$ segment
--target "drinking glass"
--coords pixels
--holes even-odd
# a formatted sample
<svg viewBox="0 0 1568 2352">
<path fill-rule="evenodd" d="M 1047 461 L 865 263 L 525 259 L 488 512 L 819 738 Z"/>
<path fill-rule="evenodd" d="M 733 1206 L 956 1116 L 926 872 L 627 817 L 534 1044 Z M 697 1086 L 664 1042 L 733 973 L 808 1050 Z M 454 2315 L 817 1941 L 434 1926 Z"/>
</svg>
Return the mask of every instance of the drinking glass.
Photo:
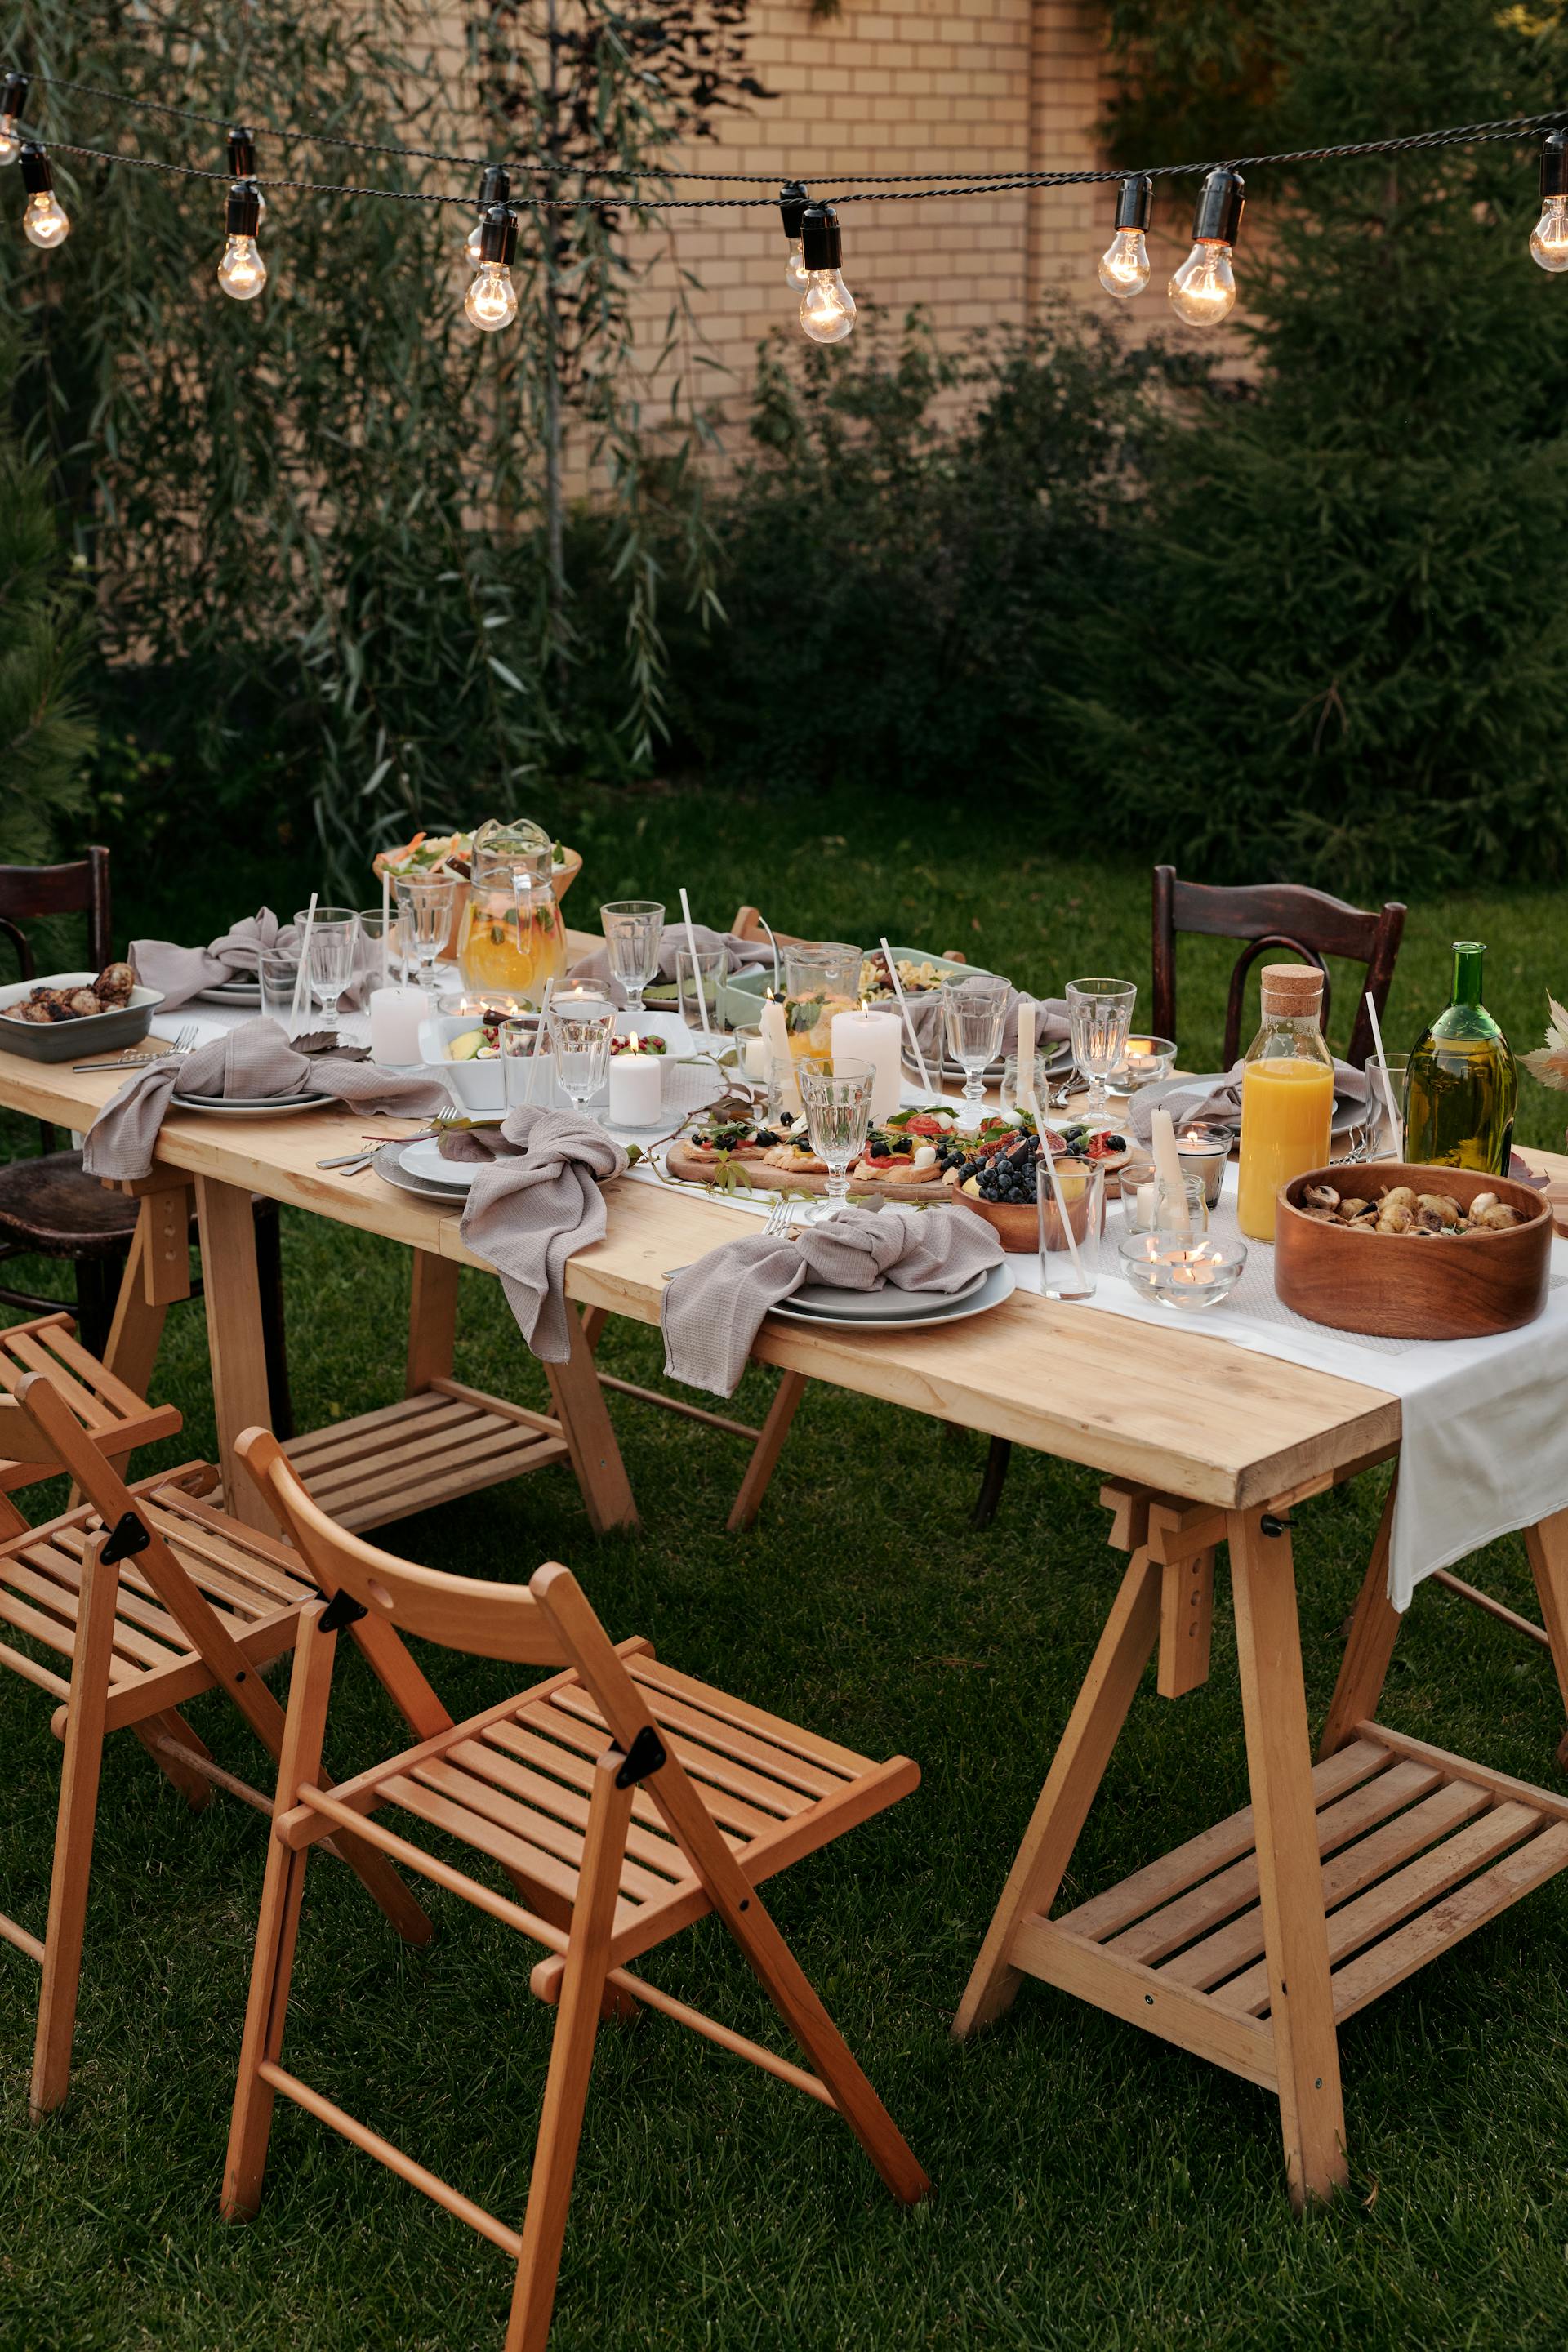
<svg viewBox="0 0 1568 2352">
<path fill-rule="evenodd" d="M 827 1165 L 826 1192 L 821 1206 L 807 1222 L 823 1222 L 834 1215 L 847 1198 L 847 1166 L 866 1149 L 874 1072 L 869 1065 L 837 1058 L 820 1063 L 803 1060 L 796 1065 L 812 1149 Z"/>
<path fill-rule="evenodd" d="M 532 1101 L 548 1105 L 552 1065 L 545 1046 L 541 1018 L 530 1013 L 499 1020 L 497 1033 L 502 1076 L 503 1098 L 507 1111 Z"/>
<path fill-rule="evenodd" d="M 326 1027 L 335 1030 L 338 1024 L 338 1001 L 353 976 L 359 929 L 357 911 L 342 908 L 317 906 L 310 926 L 307 959 L 310 989 L 319 1003 Z M 309 912 L 302 909 L 294 918 L 303 942 Z"/>
<path fill-rule="evenodd" d="M 1362 1127 L 1363 1149 L 1359 1156 L 1368 1160 L 1404 1160 L 1406 1102 L 1411 1056 L 1406 1052 L 1368 1055 L 1365 1067 L 1369 1091 L 1365 1121 Z"/>
<path fill-rule="evenodd" d="M 415 876 L 397 878 L 395 889 L 405 953 L 412 948 L 417 984 L 433 991 L 435 986 L 435 967 L 449 934 L 458 884 L 452 876 Z"/>
<path fill-rule="evenodd" d="M 1016 1055 L 1008 1055 L 1005 1059 L 999 1096 L 1000 1107 L 1005 1112 L 1026 1108 L 1020 1087 L 1019 1064 Z M 1047 1117 L 1052 1083 L 1051 1066 L 1054 1048 L 1051 1053 L 1038 1054 L 1034 1057 L 1034 1073 L 1036 1097 L 1042 1118 Z"/>
<path fill-rule="evenodd" d="M 1036 1165 L 1039 1259 L 1044 1296 L 1061 1301 L 1086 1299 L 1094 1294 L 1104 1228 L 1104 1163 L 1058 1160 L 1054 1170 L 1044 1158 Z"/>
<path fill-rule="evenodd" d="M 301 966 L 300 954 L 263 952 L 258 958 L 258 969 L 261 1015 L 277 1023 L 290 1040 L 311 1024 L 308 987 L 300 989 L 300 1011 L 295 1012 L 295 999 Z"/>
<path fill-rule="evenodd" d="M 724 947 L 699 949 L 694 959 L 689 947 L 677 950 L 676 957 L 677 1014 L 692 1031 L 700 1034 L 722 1034 L 725 1025 L 721 1004 L 723 982 L 729 968 L 729 952 Z"/>
<path fill-rule="evenodd" d="M 606 1002 L 592 1000 L 578 1003 L 564 1013 L 552 1007 L 547 1020 L 558 1083 L 578 1110 L 606 1083 L 616 1013 L 614 1005 Z"/>
<path fill-rule="evenodd" d="M 942 1000 L 947 1050 L 965 1072 L 963 1099 L 973 1116 L 967 1124 L 977 1128 L 984 1101 L 985 1070 L 1001 1054 L 1006 1013 L 1012 992 L 1010 982 L 998 976 L 973 975 L 961 981 L 942 982 Z"/>
<path fill-rule="evenodd" d="M 607 947 L 610 974 L 626 990 L 628 1011 L 640 1017 L 643 1013 L 642 991 L 658 971 L 666 908 L 658 902 L 634 899 L 605 904 L 601 908 L 601 925 Z"/>
<path fill-rule="evenodd" d="M 1110 978 L 1094 977 L 1068 982 L 1066 992 L 1074 1057 L 1079 1072 L 1089 1081 L 1089 1092 L 1080 1115 L 1087 1118 L 1107 1117 L 1110 1106 L 1106 1079 L 1121 1066 L 1125 1055 L 1137 991 L 1135 984 Z"/>
<path fill-rule="evenodd" d="M 406 978 L 403 919 L 395 900 L 384 923 L 388 984 L 405 984 Z M 383 941 L 384 919 L 381 908 L 359 910 L 360 934 L 369 945 L 373 988 L 381 986 L 381 951 Z"/>
<path fill-rule="evenodd" d="M 1142 1232 L 1183 1230 L 1184 1224 L 1195 1235 L 1207 1230 L 1209 1215 L 1205 1187 L 1202 1175 L 1184 1175 L 1179 1201 L 1172 1186 L 1156 1174 L 1135 1187 L 1123 1181 L 1121 1195 L 1122 1226 L 1126 1234 Z"/>
</svg>

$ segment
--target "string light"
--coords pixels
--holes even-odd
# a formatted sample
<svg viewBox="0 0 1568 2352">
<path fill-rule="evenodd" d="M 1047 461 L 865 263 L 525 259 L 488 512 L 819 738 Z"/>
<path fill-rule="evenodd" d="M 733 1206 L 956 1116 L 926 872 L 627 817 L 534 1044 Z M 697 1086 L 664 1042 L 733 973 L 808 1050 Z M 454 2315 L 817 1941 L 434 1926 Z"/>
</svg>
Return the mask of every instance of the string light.
<svg viewBox="0 0 1568 2352">
<path fill-rule="evenodd" d="M 518 299 L 509 268 L 516 248 L 517 217 L 506 205 L 495 205 L 488 209 L 480 225 L 479 267 L 465 298 L 465 312 L 470 323 L 482 331 L 494 332 L 510 324 L 517 316 Z"/>
<path fill-rule="evenodd" d="M 785 278 L 790 289 L 797 295 L 804 294 L 806 285 L 806 271 L 803 255 L 802 225 L 809 200 L 805 185 L 798 181 L 784 182 L 780 190 L 779 209 L 788 247 Z"/>
<path fill-rule="evenodd" d="M 231 179 L 256 183 L 257 161 L 254 131 L 244 126 L 235 126 L 227 131 L 227 165 Z M 257 185 L 258 215 L 264 218 L 267 211 L 266 197 Z"/>
<path fill-rule="evenodd" d="M 29 85 L 26 76 L 14 71 L 6 74 L 0 90 L 0 165 L 7 165 L 16 162 L 23 145 L 18 125 L 26 102 Z"/>
<path fill-rule="evenodd" d="M 1121 183 L 1111 244 L 1100 259 L 1097 275 L 1105 290 L 1118 299 L 1131 299 L 1145 290 L 1152 270 L 1144 236 L 1152 216 L 1153 182 L 1147 174 L 1125 176 Z"/>
<path fill-rule="evenodd" d="M 835 345 L 847 339 L 855 325 L 857 307 L 841 274 L 841 232 L 836 211 L 830 204 L 810 203 L 802 215 L 802 256 L 806 280 L 799 309 L 800 324 L 807 338 L 819 344 Z"/>
<path fill-rule="evenodd" d="M 467 260 L 477 267 L 481 262 L 481 245 L 485 215 L 491 207 L 507 204 L 510 192 L 510 176 L 506 168 L 495 163 L 486 167 L 481 178 L 478 198 L 478 217 L 465 242 L 464 251 Z"/>
<path fill-rule="evenodd" d="M 226 243 L 216 271 L 219 286 L 234 299 L 244 301 L 258 298 L 267 283 L 268 271 L 255 238 L 259 223 L 259 193 L 251 181 L 235 181 L 228 194 L 226 214 Z"/>
<path fill-rule="evenodd" d="M 29 141 L 22 145 L 20 154 L 22 183 L 26 194 L 22 225 L 27 240 L 41 250 L 52 250 L 63 244 L 70 231 L 70 222 L 53 193 L 53 176 L 47 152 L 39 145 Z"/>
<path fill-rule="evenodd" d="M 1543 143 L 1541 163 L 1542 215 L 1530 237 L 1531 257 L 1544 270 L 1554 275 L 1568 269 L 1568 135 L 1560 131 L 1549 134 Z"/>
<path fill-rule="evenodd" d="M 1245 206 L 1245 184 L 1238 171 L 1218 166 L 1205 175 L 1194 213 L 1193 249 L 1169 282 L 1168 296 L 1178 317 L 1188 326 L 1205 331 L 1220 324 L 1235 306 L 1237 292 L 1231 260 Z"/>
</svg>

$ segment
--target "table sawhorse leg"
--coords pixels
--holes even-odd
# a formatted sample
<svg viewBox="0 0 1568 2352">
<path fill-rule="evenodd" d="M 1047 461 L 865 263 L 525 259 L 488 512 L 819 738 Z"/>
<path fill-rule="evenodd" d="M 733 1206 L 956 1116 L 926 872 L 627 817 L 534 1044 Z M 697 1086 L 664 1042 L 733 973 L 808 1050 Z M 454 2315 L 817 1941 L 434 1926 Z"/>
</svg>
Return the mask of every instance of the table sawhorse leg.
<svg viewBox="0 0 1568 2352">
<path fill-rule="evenodd" d="M 262 1328 L 254 1220 L 249 1192 L 198 1174 L 195 1183 L 211 1374 L 225 1507 L 244 1524 L 274 1534 L 275 1526 L 262 1496 L 240 1465 L 235 1448 L 246 1427 L 270 1425 L 270 1404 Z"/>
</svg>

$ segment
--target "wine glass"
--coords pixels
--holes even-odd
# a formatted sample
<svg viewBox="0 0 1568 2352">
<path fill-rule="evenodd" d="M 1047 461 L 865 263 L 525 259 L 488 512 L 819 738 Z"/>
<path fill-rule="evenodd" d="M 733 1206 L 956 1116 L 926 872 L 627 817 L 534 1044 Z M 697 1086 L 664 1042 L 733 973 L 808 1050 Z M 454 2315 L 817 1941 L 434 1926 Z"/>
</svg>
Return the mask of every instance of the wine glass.
<svg viewBox="0 0 1568 2352">
<path fill-rule="evenodd" d="M 574 1000 L 564 1012 L 552 1005 L 547 1021 L 558 1082 L 577 1110 L 582 1111 L 588 1099 L 605 1085 L 608 1073 L 616 1013 L 614 1005 L 602 999 Z"/>
<path fill-rule="evenodd" d="M 635 899 L 605 904 L 601 908 L 601 925 L 607 947 L 610 975 L 626 989 L 628 1011 L 640 1021 L 643 1014 L 642 991 L 658 971 L 666 908 L 658 902 Z"/>
<path fill-rule="evenodd" d="M 847 1169 L 866 1148 L 874 1074 L 869 1065 L 836 1057 L 829 1061 L 800 1061 L 798 1077 L 812 1149 L 827 1165 L 826 1194 L 821 1206 L 807 1221 L 820 1223 L 833 1216 L 847 1198 Z"/>
<path fill-rule="evenodd" d="M 309 986 L 320 1003 L 326 1028 L 337 1029 L 339 999 L 353 979 L 359 933 L 357 911 L 342 908 L 317 906 L 312 921 L 307 909 L 299 911 L 295 917 L 302 943 L 310 922 L 307 960 Z"/>
<path fill-rule="evenodd" d="M 1079 1073 L 1089 1081 L 1089 1091 L 1081 1114 L 1086 1118 L 1105 1118 L 1109 1116 L 1110 1101 L 1106 1081 L 1121 1065 L 1125 1055 L 1137 986 L 1113 978 L 1093 977 L 1068 982 L 1066 992 L 1074 1059 Z"/>
<path fill-rule="evenodd" d="M 1012 992 L 1011 983 L 1004 978 L 988 975 L 973 975 L 957 982 L 944 982 L 941 992 L 947 1050 L 965 1072 L 963 1100 L 972 1115 L 966 1124 L 977 1128 L 984 1103 L 984 1072 L 1001 1053 L 1006 1014 Z"/>
<path fill-rule="evenodd" d="M 435 988 L 435 967 L 449 934 L 458 883 L 454 876 L 427 876 L 398 877 L 395 887 L 405 958 L 409 948 L 414 951 L 416 983 L 429 991 Z"/>
</svg>

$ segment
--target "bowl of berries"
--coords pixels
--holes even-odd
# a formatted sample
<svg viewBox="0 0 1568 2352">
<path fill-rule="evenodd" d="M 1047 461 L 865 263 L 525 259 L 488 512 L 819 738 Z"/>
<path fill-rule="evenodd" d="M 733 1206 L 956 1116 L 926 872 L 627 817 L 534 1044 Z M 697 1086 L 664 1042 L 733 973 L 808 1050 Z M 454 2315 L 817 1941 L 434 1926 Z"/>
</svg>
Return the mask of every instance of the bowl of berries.
<svg viewBox="0 0 1568 2352">
<path fill-rule="evenodd" d="M 958 1171 L 955 1201 L 993 1225 L 1005 1251 L 1014 1254 L 1034 1253 L 1039 1248 L 1041 1213 L 1037 1204 L 1037 1180 L 1041 1160 L 1039 1139 L 1032 1133 L 1021 1135 L 1016 1142 Z M 1066 1154 L 1058 1150 L 1056 1161 L 1074 1239 L 1084 1239 L 1083 1226 L 1089 1213 L 1091 1189 L 1085 1180 L 1092 1164 L 1086 1156 Z M 1053 1227 L 1060 1223 L 1054 1202 L 1047 1213 Z M 1046 1237 L 1052 1246 L 1060 1246 L 1059 1237 L 1048 1232 Z"/>
</svg>

